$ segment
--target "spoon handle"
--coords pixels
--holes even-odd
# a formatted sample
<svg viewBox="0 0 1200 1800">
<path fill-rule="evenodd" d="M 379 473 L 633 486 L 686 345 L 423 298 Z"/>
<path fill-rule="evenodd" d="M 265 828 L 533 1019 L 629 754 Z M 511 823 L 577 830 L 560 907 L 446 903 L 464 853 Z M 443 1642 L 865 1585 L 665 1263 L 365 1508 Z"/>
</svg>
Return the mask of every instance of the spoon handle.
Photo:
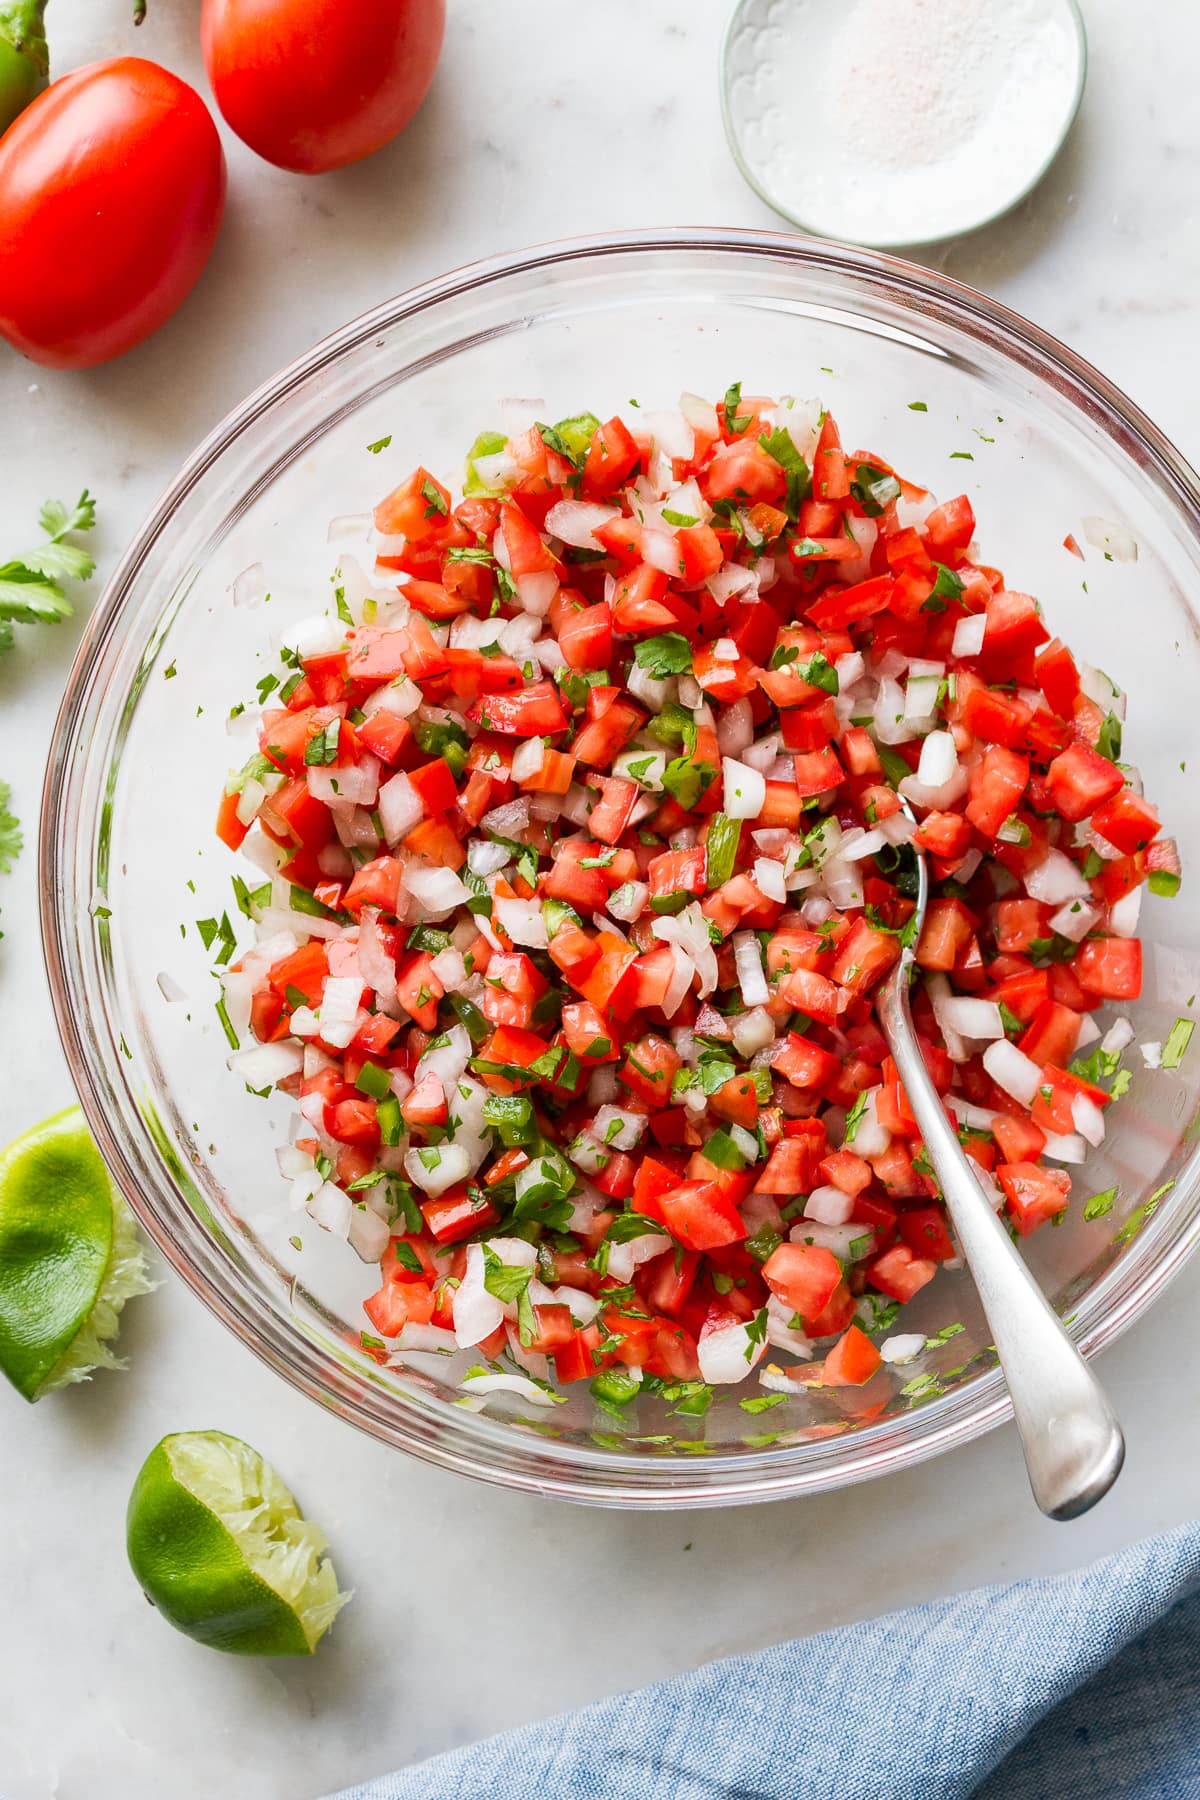
<svg viewBox="0 0 1200 1800">
<path fill-rule="evenodd" d="M 881 987 L 877 1011 L 916 1121 L 937 1174 L 961 1250 L 974 1278 L 1007 1384 L 1034 1497 L 1042 1512 L 1061 1521 L 1076 1517 L 1099 1501 L 1117 1478 L 1125 1455 L 1122 1431 L 1105 1394 L 1048 1303 L 976 1179 L 928 1073 L 915 1036 L 909 1007 L 907 957 Z"/>
</svg>

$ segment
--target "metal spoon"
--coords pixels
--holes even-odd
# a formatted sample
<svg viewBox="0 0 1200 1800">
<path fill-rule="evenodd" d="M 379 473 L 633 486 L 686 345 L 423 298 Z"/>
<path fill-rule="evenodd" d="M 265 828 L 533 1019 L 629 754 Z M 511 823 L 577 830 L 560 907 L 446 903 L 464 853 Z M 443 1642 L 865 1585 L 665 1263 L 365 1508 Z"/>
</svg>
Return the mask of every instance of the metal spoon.
<svg viewBox="0 0 1200 1800">
<path fill-rule="evenodd" d="M 1098 1502 L 1118 1477 L 1124 1458 L 1124 1435 L 1106 1396 L 1046 1300 L 977 1180 L 928 1072 L 916 1038 L 909 1005 L 910 970 L 914 967 L 914 947 L 907 947 L 878 994 L 876 1011 L 942 1191 L 961 1252 L 973 1276 L 1006 1380 L 1034 1498 L 1044 1514 L 1063 1521 L 1078 1516 Z M 913 845 L 918 871 L 917 919 L 923 925 L 930 887 L 923 853 Z"/>
</svg>

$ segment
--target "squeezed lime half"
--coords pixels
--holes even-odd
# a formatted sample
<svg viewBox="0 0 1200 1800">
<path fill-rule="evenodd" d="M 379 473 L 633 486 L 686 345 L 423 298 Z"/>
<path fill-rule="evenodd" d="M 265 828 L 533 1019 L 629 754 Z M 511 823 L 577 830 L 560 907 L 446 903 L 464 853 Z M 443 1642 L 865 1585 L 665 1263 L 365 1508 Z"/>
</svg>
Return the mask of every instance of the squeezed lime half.
<svg viewBox="0 0 1200 1800">
<path fill-rule="evenodd" d="M 339 1591 L 332 1563 L 323 1556 L 327 1540 L 318 1526 L 302 1517 L 294 1498 L 274 1469 L 244 1441 L 215 1430 L 170 1434 L 151 1451 L 135 1482 L 127 1512 L 127 1546 L 130 1564 L 148 1599 L 173 1626 L 202 1644 L 237 1654 L 272 1656 L 311 1655 L 350 1595 Z"/>
<path fill-rule="evenodd" d="M 35 1125 L 0 1153 L 0 1369 L 27 1400 L 35 1401 L 53 1389 L 88 1378 L 93 1368 L 124 1368 L 112 1349 L 125 1301 L 152 1289 L 135 1222 L 127 1204 L 114 1186 L 76 1106 Z"/>
</svg>

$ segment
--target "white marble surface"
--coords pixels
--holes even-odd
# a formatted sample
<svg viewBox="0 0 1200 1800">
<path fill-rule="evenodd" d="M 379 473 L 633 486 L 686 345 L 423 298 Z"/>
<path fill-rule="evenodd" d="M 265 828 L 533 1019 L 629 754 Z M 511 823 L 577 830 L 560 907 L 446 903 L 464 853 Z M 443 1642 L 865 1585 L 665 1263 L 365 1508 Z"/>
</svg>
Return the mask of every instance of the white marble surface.
<svg viewBox="0 0 1200 1800">
<path fill-rule="evenodd" d="M 1200 1266 L 1191 1267 L 1155 1311 L 1105 1359 L 1104 1374 L 1129 1431 L 1129 1465 L 1115 1494 L 1093 1515 L 1069 1528 L 1045 1523 L 1031 1509 L 1011 1430 L 880 1486 L 767 1509 L 629 1518 L 506 1496 L 408 1462 L 355 1435 L 267 1374 L 175 1280 L 126 1315 L 132 1370 L 29 1408 L 1 1392 L 0 1535 L 7 1551 L 0 1653 L 0 1788 L 7 1800 L 302 1799 L 496 1729 L 737 1651 L 976 1583 L 1071 1566 L 1194 1512 L 1200 1447 L 1200 1387 L 1180 1375 L 1180 1347 L 1194 1344 Z M 774 225 L 773 217 L 740 182 L 721 139 L 714 84 L 724 4 L 669 8 L 625 0 L 569 9 L 549 0 L 453 0 L 443 65 L 426 108 L 403 140 L 365 166 L 314 182 L 272 171 L 229 139 L 232 198 L 209 274 L 180 316 L 148 346 L 107 370 L 58 376 L 0 354 L 0 544 L 23 542 L 42 498 L 91 486 L 100 499 L 99 555 L 105 572 L 180 458 L 245 391 L 343 319 L 405 285 L 477 256 L 571 232 L 665 223 Z M 1193 209 L 1200 145 L 1192 81 L 1200 24 L 1186 0 L 1162 0 L 1152 26 L 1123 0 L 1087 0 L 1092 69 L 1079 127 L 1044 187 L 1010 219 L 935 256 L 950 273 L 999 295 L 1081 349 L 1130 391 L 1193 458 L 1200 455 L 1200 245 Z M 164 1431 L 211 1424 L 245 1436 L 275 1460 L 331 1535 L 340 1572 L 358 1596 L 311 1665 L 258 1665 L 212 1655 L 173 1633 L 148 1611 L 125 1564 L 121 1520 L 139 1460 Z M 37 950 L 34 857 L 0 885 L 5 1056 L 0 1141 L 70 1099 Z M 32 823 L 55 708 L 78 631 L 29 633 L 0 667 L 0 770 Z M 53 0 L 52 29 L 59 70 L 134 47 L 202 83 L 192 5 L 159 0 L 135 40 L 122 1 Z"/>
</svg>

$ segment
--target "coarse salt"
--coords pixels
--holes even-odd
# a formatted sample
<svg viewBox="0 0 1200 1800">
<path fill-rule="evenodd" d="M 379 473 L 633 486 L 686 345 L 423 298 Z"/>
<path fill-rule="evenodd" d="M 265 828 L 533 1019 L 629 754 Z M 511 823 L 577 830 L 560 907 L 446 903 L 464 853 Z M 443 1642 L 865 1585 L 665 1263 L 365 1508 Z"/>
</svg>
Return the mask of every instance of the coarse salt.
<svg viewBox="0 0 1200 1800">
<path fill-rule="evenodd" d="M 1083 55 L 1082 31 L 1069 0 L 847 0 L 837 8 L 824 0 L 746 0 L 731 34 L 726 71 L 731 132 L 745 164 L 776 206 L 812 230 L 868 244 L 896 244 L 948 237 L 986 221 L 1012 204 L 1038 179 L 1064 136 L 1077 107 Z"/>
</svg>

